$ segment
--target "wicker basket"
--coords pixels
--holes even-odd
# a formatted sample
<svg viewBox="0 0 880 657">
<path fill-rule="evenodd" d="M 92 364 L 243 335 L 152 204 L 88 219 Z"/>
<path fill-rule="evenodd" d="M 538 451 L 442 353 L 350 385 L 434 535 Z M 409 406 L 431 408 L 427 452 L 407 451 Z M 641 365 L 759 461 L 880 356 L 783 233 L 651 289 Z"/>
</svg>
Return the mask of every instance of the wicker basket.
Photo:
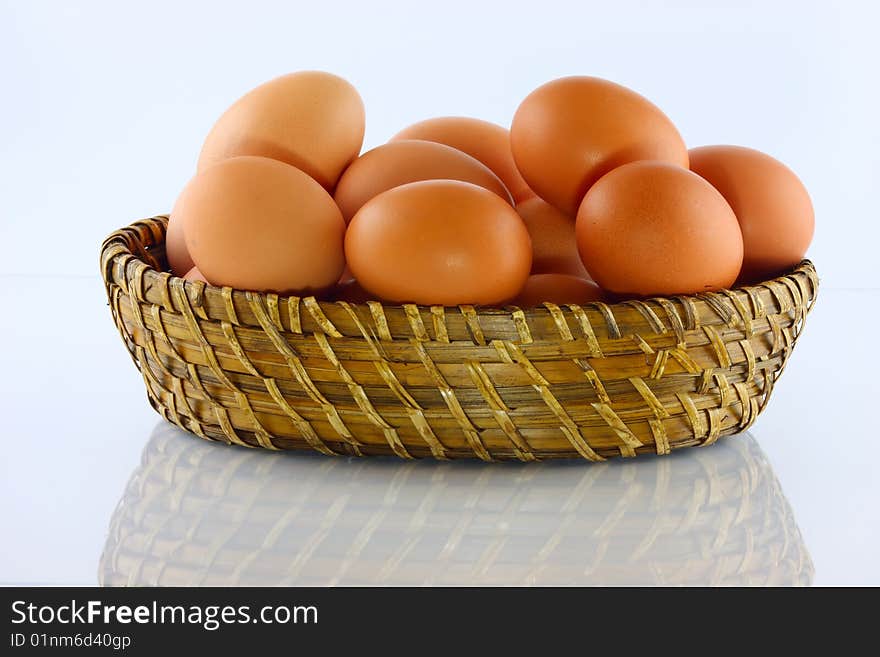
<svg viewBox="0 0 880 657">
<path fill-rule="evenodd" d="M 360 305 L 240 291 L 185 281 L 165 271 L 164 238 L 168 217 L 145 219 L 110 235 L 102 246 L 101 265 L 113 319 L 145 382 L 150 403 L 167 420 L 203 438 L 271 449 L 313 449 L 328 454 L 395 454 L 404 458 L 420 457 L 536 460 L 540 458 L 580 457 L 594 461 L 646 452 L 664 454 L 678 447 L 708 444 L 749 427 L 767 402 L 815 300 L 818 282 L 813 265 L 806 260 L 787 276 L 731 291 L 618 303 L 520 308 L 390 306 L 375 302 Z"/>
<path fill-rule="evenodd" d="M 649 458 L 585 468 L 572 461 L 502 467 L 480 463 L 401 462 L 397 459 L 326 459 L 317 455 L 261 454 L 192 440 L 164 421 L 153 434 L 113 516 L 99 568 L 99 581 L 105 585 L 467 585 L 648 584 L 671 585 L 806 585 L 812 582 L 813 566 L 789 506 L 763 453 L 748 433 L 708 450 L 689 450 L 664 459 Z"/>
</svg>

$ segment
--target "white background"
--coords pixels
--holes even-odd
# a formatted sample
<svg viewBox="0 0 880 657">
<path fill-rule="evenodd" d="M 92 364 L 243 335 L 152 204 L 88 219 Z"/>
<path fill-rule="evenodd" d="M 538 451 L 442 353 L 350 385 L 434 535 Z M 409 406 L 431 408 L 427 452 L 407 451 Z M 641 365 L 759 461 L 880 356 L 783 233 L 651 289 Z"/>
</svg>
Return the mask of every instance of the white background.
<svg viewBox="0 0 880 657">
<path fill-rule="evenodd" d="M 873 190 L 880 180 L 880 149 L 877 27 L 880 13 L 874 2 L 747 1 L 483 2 L 475 1 L 409 2 L 53 2 L 3 1 L 0 5 L 0 117 L 3 256 L 0 271 L 24 274 L 94 274 L 98 244 L 105 234 L 137 218 L 167 211 L 193 171 L 202 139 L 224 108 L 253 86 L 282 73 L 311 67 L 346 76 L 361 92 L 367 108 L 366 147 L 377 145 L 408 124 L 434 115 L 463 114 L 508 124 L 519 102 L 531 89 L 552 78 L 573 73 L 603 76 L 631 87 L 657 103 L 673 119 L 689 144 L 736 143 L 762 149 L 784 161 L 800 175 L 813 196 L 817 217 L 816 239 L 810 252 L 826 284 L 846 288 L 872 286 L 880 225 Z"/>
<path fill-rule="evenodd" d="M 818 227 L 810 253 L 824 282 L 819 302 L 771 404 L 752 431 L 773 465 L 816 565 L 815 583 L 880 583 L 878 499 L 876 406 L 878 350 L 868 344 L 880 318 L 876 264 L 880 230 L 876 196 L 880 175 L 878 4 L 870 2 L 552 2 L 205 2 L 35 2 L 2 0 L 0 4 L 0 304 L 0 398 L 4 420 L 0 436 L 1 582 L 92 583 L 114 506 L 157 420 L 111 323 L 98 273 L 98 249 L 104 235 L 140 217 L 166 212 L 193 171 L 201 140 L 224 108 L 253 86 L 284 72 L 320 68 L 345 76 L 360 90 L 367 108 L 367 147 L 377 145 L 408 124 L 434 115 L 463 114 L 507 124 L 521 99 L 534 87 L 552 78 L 575 73 L 605 76 L 645 94 L 668 113 L 690 145 L 737 143 L 764 150 L 786 162 L 802 177 L 814 200 Z"/>
</svg>

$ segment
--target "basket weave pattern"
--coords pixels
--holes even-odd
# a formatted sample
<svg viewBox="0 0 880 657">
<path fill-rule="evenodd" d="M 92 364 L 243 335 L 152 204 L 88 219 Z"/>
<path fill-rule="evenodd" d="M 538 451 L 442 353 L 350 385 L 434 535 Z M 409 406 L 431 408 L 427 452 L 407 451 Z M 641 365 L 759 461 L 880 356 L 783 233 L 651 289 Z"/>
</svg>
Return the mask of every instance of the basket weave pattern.
<svg viewBox="0 0 880 657">
<path fill-rule="evenodd" d="M 313 449 L 326 454 L 395 454 L 404 458 L 426 457 L 531 460 L 558 457 L 580 457 L 594 461 L 646 452 L 664 454 L 678 447 L 708 444 L 749 427 L 767 403 L 816 298 L 818 279 L 809 260 L 784 277 L 731 291 L 618 303 L 559 306 L 548 304 L 532 309 L 356 304 L 233 290 L 186 281 L 167 272 L 164 253 L 165 215 L 143 220 L 110 235 L 102 246 L 101 266 L 113 319 L 145 382 L 150 403 L 165 419 L 203 438 L 269 449 Z"/>
</svg>

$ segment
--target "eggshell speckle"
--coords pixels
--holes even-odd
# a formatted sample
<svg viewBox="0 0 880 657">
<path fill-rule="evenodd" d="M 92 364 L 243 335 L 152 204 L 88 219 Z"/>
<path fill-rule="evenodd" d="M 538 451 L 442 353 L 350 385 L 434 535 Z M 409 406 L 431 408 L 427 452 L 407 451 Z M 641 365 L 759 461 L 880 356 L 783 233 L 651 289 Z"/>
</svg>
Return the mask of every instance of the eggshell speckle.
<svg viewBox="0 0 880 657">
<path fill-rule="evenodd" d="M 639 160 L 658 160 L 688 167 L 687 149 L 677 129 L 662 111 L 642 96 L 620 85 L 594 77 L 576 76 L 558 79 L 545 84 L 526 97 L 517 110 L 511 126 L 511 145 L 516 164 L 521 174 L 536 194 L 570 216 L 574 216 L 585 193 L 602 175 L 623 164 Z"/>
<path fill-rule="evenodd" d="M 530 235 L 533 249 L 532 274 L 554 273 L 561 274 L 569 274 L 582 278 L 590 278 L 578 252 L 575 231 L 575 218 L 567 216 L 541 199 L 535 197 L 520 203 L 515 207 L 523 220 Z"/>
<path fill-rule="evenodd" d="M 511 149 L 509 132 L 505 128 L 490 122 L 468 117 L 436 117 L 411 125 L 394 136 L 391 141 L 406 139 L 424 140 L 448 145 L 472 156 L 484 164 L 499 177 L 510 192 L 516 204 L 535 195 L 516 168 Z"/>
<path fill-rule="evenodd" d="M 643 161 L 624 165 L 603 176 L 587 193 L 578 212 L 576 229 L 579 251 L 584 261 L 589 263 L 591 275 L 601 288 L 617 294 L 641 296 L 686 294 L 715 290 L 731 286 L 739 274 L 743 256 L 742 236 L 734 213 L 720 193 L 698 175 L 676 166 L 658 162 Z"/>
<path fill-rule="evenodd" d="M 495 305 L 513 298 L 525 284 L 531 266 L 531 247 L 528 231 L 514 209 L 497 195 L 481 187 L 466 182 L 447 180 L 433 180 L 412 183 L 396 187 L 377 196 L 363 206 L 350 223 L 345 239 L 346 258 L 358 282 L 371 294 L 388 301 L 443 305 L 470 304 Z"/>
<path fill-rule="evenodd" d="M 812 239 L 814 231 L 814 211 L 808 192 L 794 172 L 776 159 L 759 151 L 743 147 L 719 145 L 696 148 L 690 151 L 690 169 L 712 184 L 730 204 L 740 224 L 744 245 L 744 256 L 741 278 L 750 282 L 765 280 L 787 272 L 803 258 Z"/>
<path fill-rule="evenodd" d="M 322 291 L 336 283 L 344 268 L 343 243 L 345 224 L 333 200 L 319 184 L 297 168 L 269 158 L 246 156 L 221 161 L 196 175 L 181 193 L 173 211 L 175 220 L 182 220 L 188 249 L 200 271 L 215 285 L 244 289 L 306 295 Z"/>
<path fill-rule="evenodd" d="M 403 184 L 424 180 L 443 179 L 457 180 L 476 184 L 493 192 L 506 201 L 511 202 L 510 194 L 499 178 L 486 166 L 474 158 L 456 149 L 439 143 L 417 140 L 402 140 L 382 145 L 367 152 L 352 163 L 340 179 L 333 197 L 347 222 L 369 200 L 383 192 Z"/>
<path fill-rule="evenodd" d="M 318 71 L 303 71 L 282 76 L 257 87 L 234 103 L 219 119 L 205 140 L 198 163 L 199 171 L 223 159 L 244 155 L 262 156 L 283 161 L 300 169 L 316 180 L 327 190 L 332 190 L 345 167 L 356 158 L 362 145 L 365 127 L 365 114 L 362 100 L 352 85 L 338 76 Z"/>
</svg>

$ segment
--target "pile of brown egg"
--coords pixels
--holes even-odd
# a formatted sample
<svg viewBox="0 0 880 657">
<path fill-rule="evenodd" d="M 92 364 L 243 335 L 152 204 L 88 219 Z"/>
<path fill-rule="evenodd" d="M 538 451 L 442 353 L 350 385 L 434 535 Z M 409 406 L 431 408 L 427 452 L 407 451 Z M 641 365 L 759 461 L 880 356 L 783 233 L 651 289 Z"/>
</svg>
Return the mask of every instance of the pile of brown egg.
<svg viewBox="0 0 880 657">
<path fill-rule="evenodd" d="M 796 175 L 782 163 L 759 151 L 737 146 L 706 146 L 689 150 L 671 120 L 651 102 L 625 87 L 595 77 L 566 77 L 546 83 L 527 96 L 516 111 L 510 130 L 479 119 L 458 117 L 431 118 L 404 129 L 387 143 L 361 154 L 365 123 L 364 104 L 352 84 L 330 73 L 307 71 L 282 76 L 252 90 L 224 112 L 204 142 L 195 176 L 180 194 L 170 217 L 165 250 L 173 273 L 214 285 L 357 302 L 373 299 L 395 303 L 535 306 L 543 302 L 582 303 L 604 299 L 697 293 L 765 279 L 790 270 L 804 255 L 813 235 L 814 217 L 809 195 Z"/>
</svg>

